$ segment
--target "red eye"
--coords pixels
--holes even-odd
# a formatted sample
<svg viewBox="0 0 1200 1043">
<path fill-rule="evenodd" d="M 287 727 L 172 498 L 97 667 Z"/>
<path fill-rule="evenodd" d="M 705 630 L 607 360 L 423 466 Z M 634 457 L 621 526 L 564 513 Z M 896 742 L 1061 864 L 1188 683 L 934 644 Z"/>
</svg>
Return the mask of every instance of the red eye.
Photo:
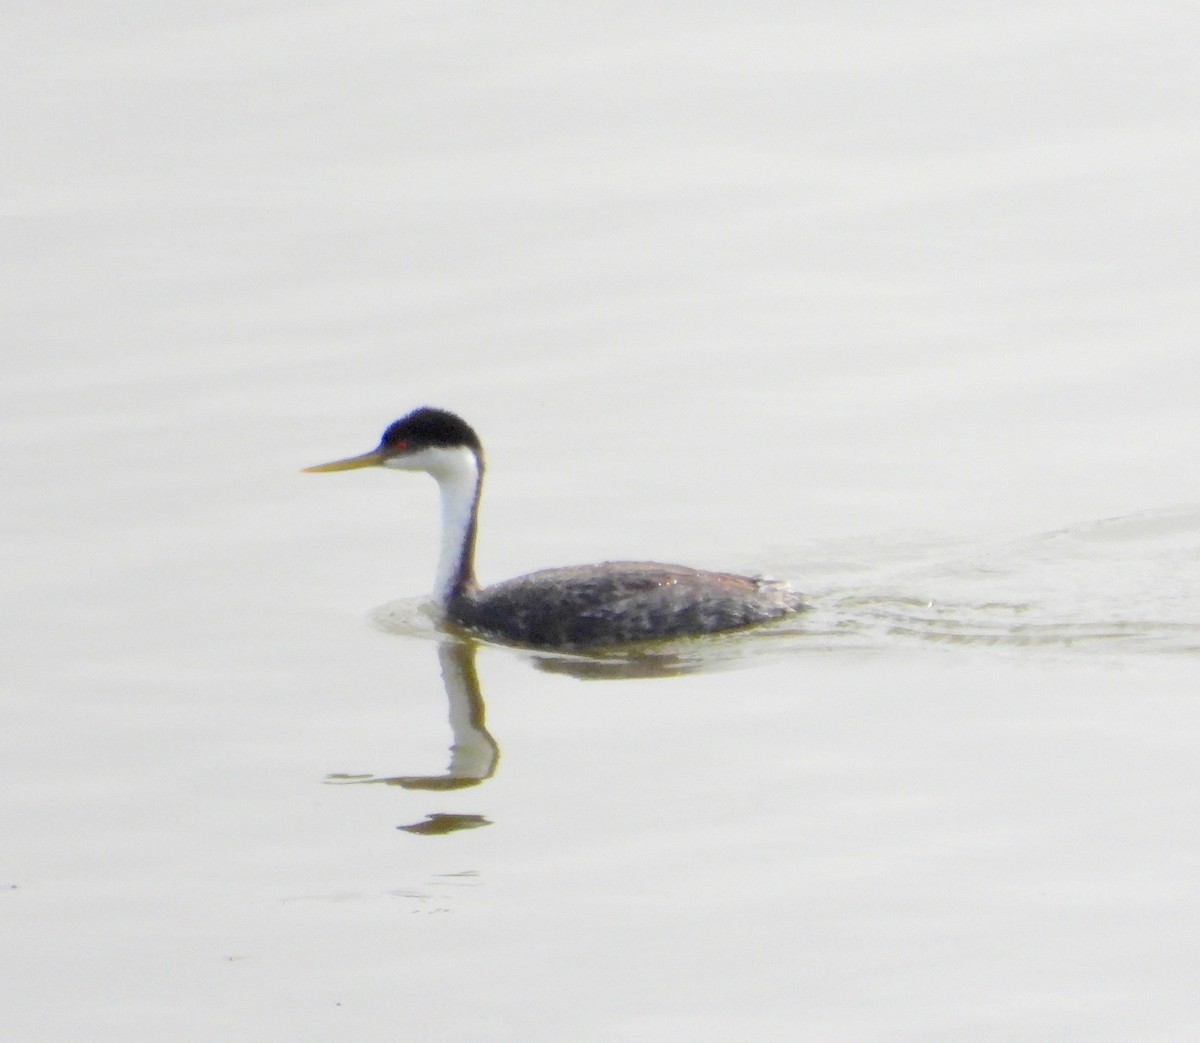
<svg viewBox="0 0 1200 1043">
<path fill-rule="evenodd" d="M 402 440 L 394 442 L 388 447 L 393 451 L 398 452 L 407 450 L 409 447 L 409 442 Z"/>
</svg>

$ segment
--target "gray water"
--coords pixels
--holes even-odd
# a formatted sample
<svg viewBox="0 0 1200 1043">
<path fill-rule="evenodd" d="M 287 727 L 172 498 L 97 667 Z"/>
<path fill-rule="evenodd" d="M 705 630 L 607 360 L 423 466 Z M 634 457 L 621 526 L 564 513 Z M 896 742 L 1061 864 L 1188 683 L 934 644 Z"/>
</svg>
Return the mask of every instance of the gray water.
<svg viewBox="0 0 1200 1043">
<path fill-rule="evenodd" d="M 1197 1020 L 1196 650 L 1200 647 L 1197 302 L 1199 13 L 1187 4 L 751 5 L 721 13 L 661 5 L 454 7 L 433 4 L 175 5 L 160 12 L 123 3 L 15 11 L 6 37 L 2 408 L 6 643 L 0 747 L 0 1009 L 7 1039 L 329 1040 L 1192 1040 Z M 490 463 L 480 543 L 481 578 L 608 558 L 656 559 L 788 578 L 810 595 L 811 613 L 760 632 L 588 660 L 479 647 L 475 687 L 423 612 L 438 539 L 433 483 L 410 474 L 299 475 L 299 467 L 371 447 L 388 421 L 422 402 L 461 411 L 482 433 Z"/>
</svg>

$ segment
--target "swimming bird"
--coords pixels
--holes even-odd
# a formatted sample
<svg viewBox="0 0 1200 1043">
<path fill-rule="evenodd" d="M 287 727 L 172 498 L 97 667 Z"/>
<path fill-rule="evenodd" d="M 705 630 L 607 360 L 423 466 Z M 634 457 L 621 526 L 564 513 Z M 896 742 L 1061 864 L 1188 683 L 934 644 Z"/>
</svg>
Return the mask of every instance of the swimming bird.
<svg viewBox="0 0 1200 1043">
<path fill-rule="evenodd" d="M 368 453 L 304 469 L 310 473 L 342 471 L 375 466 L 428 473 L 439 483 L 443 529 L 433 597 L 446 623 L 491 640 L 532 648 L 569 651 L 599 650 L 637 643 L 710 634 L 743 628 L 795 614 L 806 607 L 803 596 L 787 584 L 762 578 L 699 570 L 680 565 L 622 561 L 542 570 L 481 588 L 475 578 L 474 557 L 484 466 L 483 447 L 477 434 L 461 417 L 445 410 L 422 406 L 387 427 L 377 447 Z"/>
</svg>

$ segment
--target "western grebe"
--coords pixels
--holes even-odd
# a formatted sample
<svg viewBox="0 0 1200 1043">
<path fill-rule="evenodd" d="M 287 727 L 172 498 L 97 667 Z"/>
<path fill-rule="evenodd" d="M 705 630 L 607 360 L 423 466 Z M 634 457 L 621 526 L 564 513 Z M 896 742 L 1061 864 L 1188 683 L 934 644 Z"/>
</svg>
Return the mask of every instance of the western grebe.
<svg viewBox="0 0 1200 1043">
<path fill-rule="evenodd" d="M 308 472 L 333 472 L 376 466 L 429 473 L 439 484 L 442 518 L 441 544 L 434 597 L 446 620 L 457 627 L 506 643 L 552 650 L 587 650 L 734 630 L 791 615 L 806 607 L 801 594 L 784 583 L 758 578 L 698 570 L 682 566 L 642 562 L 615 562 L 542 570 L 480 589 L 474 575 L 474 554 L 484 463 L 481 440 L 461 417 L 444 410 L 423 406 L 387 427 L 377 448 L 361 455 L 304 469 Z"/>
</svg>

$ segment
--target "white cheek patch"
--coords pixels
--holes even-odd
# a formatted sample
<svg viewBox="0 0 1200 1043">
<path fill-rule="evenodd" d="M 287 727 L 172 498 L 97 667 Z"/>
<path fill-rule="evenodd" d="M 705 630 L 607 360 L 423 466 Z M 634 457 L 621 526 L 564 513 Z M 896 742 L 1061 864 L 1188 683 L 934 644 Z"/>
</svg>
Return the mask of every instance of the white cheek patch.
<svg viewBox="0 0 1200 1043">
<path fill-rule="evenodd" d="M 422 471 L 431 473 L 435 462 L 435 454 L 446 450 L 424 449 L 414 452 L 402 453 L 385 457 L 382 465 L 388 468 L 406 471 Z"/>
<path fill-rule="evenodd" d="M 455 481 L 474 480 L 478 470 L 478 463 L 474 452 L 466 447 L 430 447 L 385 457 L 383 466 L 393 469 L 429 473 L 439 481 Z"/>
</svg>

